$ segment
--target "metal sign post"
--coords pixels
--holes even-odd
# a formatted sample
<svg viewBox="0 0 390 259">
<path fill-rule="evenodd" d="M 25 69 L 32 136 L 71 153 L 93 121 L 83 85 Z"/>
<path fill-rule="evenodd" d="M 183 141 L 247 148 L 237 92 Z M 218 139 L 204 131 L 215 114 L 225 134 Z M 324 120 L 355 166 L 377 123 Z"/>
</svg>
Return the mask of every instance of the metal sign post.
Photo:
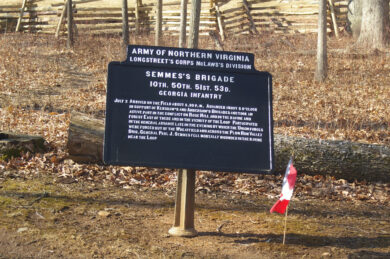
<svg viewBox="0 0 390 259">
<path fill-rule="evenodd" d="M 194 226 L 194 218 L 195 196 L 195 180 L 196 174 L 195 170 L 182 169 L 178 172 L 177 183 L 177 188 L 175 204 L 174 223 L 172 227 L 169 231 L 169 234 L 173 236 L 190 237 L 196 236 L 197 232 Z"/>
<path fill-rule="evenodd" d="M 194 227 L 195 192 L 195 182 L 196 174 L 195 170 L 182 169 L 178 172 L 177 179 L 177 186 L 175 206 L 174 223 L 173 227 L 169 230 L 169 234 L 173 236 L 191 237 L 197 235 L 197 232 Z M 192 0 L 192 7 L 189 38 L 189 48 L 198 49 L 198 39 L 200 18 L 201 0 Z M 183 47 L 180 42 L 179 43 L 179 47 Z"/>
</svg>

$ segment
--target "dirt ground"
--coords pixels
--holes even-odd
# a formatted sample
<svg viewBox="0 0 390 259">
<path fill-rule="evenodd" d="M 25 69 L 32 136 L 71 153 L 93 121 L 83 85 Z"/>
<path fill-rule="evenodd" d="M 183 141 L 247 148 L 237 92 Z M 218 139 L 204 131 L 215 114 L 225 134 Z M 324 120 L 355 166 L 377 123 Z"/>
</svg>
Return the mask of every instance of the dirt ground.
<svg viewBox="0 0 390 259">
<path fill-rule="evenodd" d="M 47 176 L 25 179 L 7 177 L 2 179 L 0 185 L 0 258 L 287 258 L 390 258 L 390 227 L 388 207 L 360 202 L 342 202 L 323 200 L 292 201 L 288 216 L 286 244 L 282 246 L 284 216 L 267 212 L 274 201 L 250 195 L 238 195 L 222 192 L 197 192 L 196 199 L 195 226 L 200 235 L 193 238 L 170 237 L 167 233 L 173 222 L 174 198 L 172 192 L 156 188 L 133 187 L 126 189 L 82 182 L 75 182 L 67 184 L 56 182 L 55 178 Z"/>
<path fill-rule="evenodd" d="M 252 176 L 214 172 L 197 172 L 195 226 L 200 235 L 193 238 L 170 237 L 167 233 L 173 222 L 174 199 L 176 179 L 173 170 L 76 164 L 67 158 L 66 141 L 71 111 L 79 111 L 100 118 L 104 117 L 107 63 L 114 60 L 124 60 L 119 37 L 91 37 L 79 38 L 73 50 L 66 49 L 64 38 L 54 42 L 51 36 L 16 34 L 0 35 L 0 131 L 14 132 L 42 136 L 47 140 L 49 149 L 45 154 L 26 154 L 22 157 L 9 160 L 0 160 L 0 258 L 390 258 L 390 183 L 349 182 L 343 179 L 320 175 L 308 176 L 299 174 L 293 200 L 289 209 L 286 245 L 282 245 L 284 216 L 268 212 L 280 193 L 282 176 Z M 313 82 L 315 38 L 270 36 L 256 39 L 233 39 L 225 43 L 226 50 L 255 52 L 257 69 L 270 71 L 274 77 L 274 109 L 275 133 L 322 139 L 339 139 L 389 145 L 390 112 L 389 108 L 389 53 L 339 54 L 334 50 L 348 44 L 350 39 L 330 40 L 330 68 L 328 81 L 322 84 Z M 134 44 L 150 44 L 152 37 L 137 36 L 130 39 Z M 213 42 L 201 38 L 201 48 L 214 48 Z M 172 39 L 166 39 L 166 45 L 176 46 Z"/>
</svg>

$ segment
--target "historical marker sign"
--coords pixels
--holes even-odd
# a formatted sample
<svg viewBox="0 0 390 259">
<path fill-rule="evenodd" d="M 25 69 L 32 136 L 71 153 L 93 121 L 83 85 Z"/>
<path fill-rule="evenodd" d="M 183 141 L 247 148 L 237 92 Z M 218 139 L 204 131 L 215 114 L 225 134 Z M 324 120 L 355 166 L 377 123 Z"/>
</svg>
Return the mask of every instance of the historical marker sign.
<svg viewBox="0 0 390 259">
<path fill-rule="evenodd" d="M 270 73 L 255 71 L 253 54 L 243 53 L 131 45 L 129 45 L 126 62 L 110 62 L 108 70 L 106 125 L 104 147 L 104 161 L 108 164 L 192 169 L 256 173 L 273 171 L 272 86 Z"/>
</svg>

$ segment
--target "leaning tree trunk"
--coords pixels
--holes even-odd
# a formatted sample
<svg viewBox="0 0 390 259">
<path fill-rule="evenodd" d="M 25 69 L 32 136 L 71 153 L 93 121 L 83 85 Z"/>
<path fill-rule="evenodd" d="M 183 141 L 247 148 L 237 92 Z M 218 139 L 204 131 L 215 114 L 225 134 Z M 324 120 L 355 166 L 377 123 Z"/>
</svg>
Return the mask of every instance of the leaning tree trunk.
<svg viewBox="0 0 390 259">
<path fill-rule="evenodd" d="M 372 49 L 382 49 L 386 47 L 389 43 L 389 24 L 389 0 L 372 0 L 368 1 L 364 1 L 362 8 L 362 17 L 360 34 L 358 39 L 356 43 L 357 46 Z"/>
<path fill-rule="evenodd" d="M 351 180 L 357 179 L 362 180 L 382 181 L 389 182 L 390 178 L 390 147 L 381 145 L 377 145 L 339 141 L 310 139 L 279 135 L 275 134 L 274 139 L 275 156 L 276 160 L 275 164 L 276 172 L 283 172 L 290 157 L 294 152 L 295 160 L 295 164 L 299 173 L 316 174 L 327 174 L 346 179 Z M 77 162 L 102 162 L 104 130 L 104 123 L 102 119 L 96 119 L 80 113 L 72 113 L 69 129 L 69 136 L 67 146 L 70 157 Z"/>
</svg>

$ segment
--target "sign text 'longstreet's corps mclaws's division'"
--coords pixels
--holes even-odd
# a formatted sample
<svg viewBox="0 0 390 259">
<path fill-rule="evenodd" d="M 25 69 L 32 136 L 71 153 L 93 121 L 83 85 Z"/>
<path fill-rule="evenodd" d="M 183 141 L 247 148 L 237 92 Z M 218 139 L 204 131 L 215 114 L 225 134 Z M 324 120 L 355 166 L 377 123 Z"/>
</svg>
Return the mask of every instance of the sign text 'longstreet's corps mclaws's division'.
<svg viewBox="0 0 390 259">
<path fill-rule="evenodd" d="M 271 172 L 274 166 L 273 149 L 272 104 L 272 82 L 270 73 L 254 70 L 254 54 L 191 49 L 130 45 L 125 62 L 110 62 L 108 70 L 106 125 L 104 147 L 104 161 L 109 164 L 174 168 L 254 173 Z"/>
</svg>

